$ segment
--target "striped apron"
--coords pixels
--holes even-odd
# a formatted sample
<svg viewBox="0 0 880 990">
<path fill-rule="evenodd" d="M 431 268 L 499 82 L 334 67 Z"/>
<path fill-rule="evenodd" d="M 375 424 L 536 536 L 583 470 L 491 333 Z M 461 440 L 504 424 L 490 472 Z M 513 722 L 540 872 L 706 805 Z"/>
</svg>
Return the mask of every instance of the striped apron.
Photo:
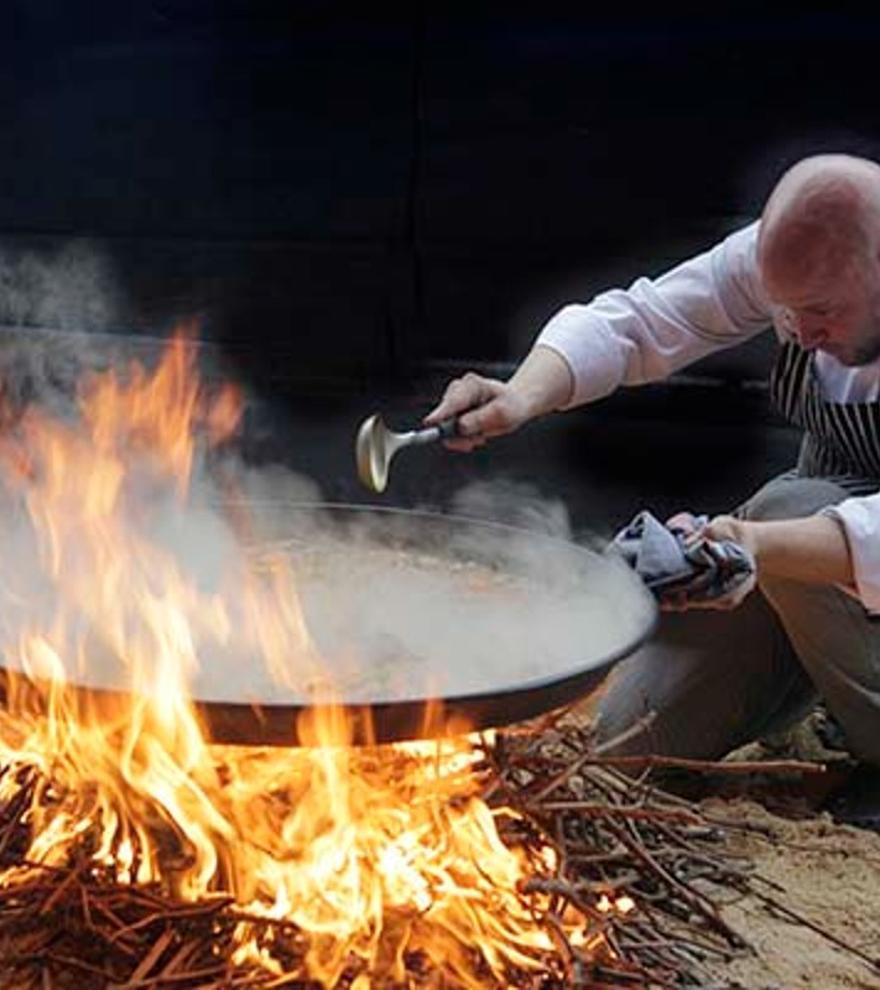
<svg viewBox="0 0 880 990">
<path fill-rule="evenodd" d="M 775 405 L 786 419 L 804 430 L 797 466 L 792 474 L 804 477 L 820 477 L 838 484 L 852 495 L 875 494 L 880 488 L 880 402 L 836 403 L 824 398 L 814 367 L 814 353 L 800 348 L 793 340 L 781 344 L 781 352 L 770 376 L 770 394 Z"/>
</svg>

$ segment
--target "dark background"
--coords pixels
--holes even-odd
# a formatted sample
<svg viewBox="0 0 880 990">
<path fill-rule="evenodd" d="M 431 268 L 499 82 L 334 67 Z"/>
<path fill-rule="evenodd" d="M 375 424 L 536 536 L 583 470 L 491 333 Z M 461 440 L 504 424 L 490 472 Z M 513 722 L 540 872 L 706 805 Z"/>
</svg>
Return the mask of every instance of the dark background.
<svg viewBox="0 0 880 990">
<path fill-rule="evenodd" d="M 741 5 L 736 15 L 620 12 L 557 15 L 546 3 L 515 11 L 494 2 L 465 9 L 430 1 L 392 15 L 378 5 L 256 0 L 139 2 L 19 0 L 3 5 L 0 67 L 0 323 L 161 337 L 182 317 L 198 316 L 200 332 L 253 388 L 247 448 L 253 460 L 281 459 L 316 477 L 328 498 L 362 499 L 350 462 L 352 432 L 359 418 L 379 407 L 404 427 L 424 413 L 447 374 L 466 366 L 507 374 L 545 320 L 562 305 L 666 267 L 753 218 L 780 172 L 803 154 L 831 149 L 880 157 L 874 66 L 880 40 L 880 16 L 804 8 L 788 18 Z M 432 450 L 402 455 L 386 502 L 443 504 L 463 481 L 500 477 L 569 503 L 578 526 L 616 526 L 641 506 L 721 510 L 790 462 L 796 437 L 769 414 L 762 383 L 774 349 L 769 338 L 698 364 L 668 384 L 633 390 L 590 409 L 552 418 L 467 459 Z"/>
</svg>

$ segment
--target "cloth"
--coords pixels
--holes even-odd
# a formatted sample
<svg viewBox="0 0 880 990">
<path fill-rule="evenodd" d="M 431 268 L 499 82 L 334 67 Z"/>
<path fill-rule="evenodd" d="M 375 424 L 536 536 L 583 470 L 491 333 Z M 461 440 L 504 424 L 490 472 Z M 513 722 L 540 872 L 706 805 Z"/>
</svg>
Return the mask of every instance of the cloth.
<svg viewBox="0 0 880 990">
<path fill-rule="evenodd" d="M 614 750 L 618 753 L 650 753 L 716 760 L 746 742 L 780 731 L 800 720 L 821 696 L 845 734 L 848 749 L 858 757 L 880 767 L 880 621 L 866 614 L 859 602 L 834 587 L 801 583 L 764 576 L 759 587 L 734 611 L 696 609 L 678 613 L 663 612 L 656 634 L 638 651 L 615 666 L 597 706 L 599 741 L 608 742 L 639 723 L 651 711 L 656 716 Z M 847 490 L 826 480 L 786 476 L 772 480 L 743 505 L 742 517 L 754 521 L 807 517 L 846 499 Z"/>
<path fill-rule="evenodd" d="M 783 367 L 782 390 L 794 397 L 786 414 L 806 429 L 805 445 L 815 449 L 805 476 L 833 477 L 846 473 L 869 483 L 831 510 L 845 530 L 852 557 L 858 598 L 866 610 L 880 614 L 880 501 L 874 460 L 880 461 L 880 360 L 861 368 L 847 368 L 825 352 L 805 352 L 791 342 L 785 311 L 771 305 L 761 282 L 756 256 L 757 222 L 736 231 L 707 251 L 655 279 L 639 278 L 627 289 L 602 293 L 586 305 L 568 304 L 548 321 L 535 343 L 555 350 L 570 365 L 575 385 L 570 407 L 613 393 L 617 387 L 659 380 L 711 352 L 744 342 L 773 325 L 784 346 L 778 368 Z M 800 354 L 804 359 L 786 366 L 787 356 Z"/>
<path fill-rule="evenodd" d="M 732 607 L 754 585 L 755 563 L 750 553 L 733 541 L 713 541 L 699 536 L 699 531 L 708 523 L 708 517 L 681 513 L 664 525 L 648 511 L 642 511 L 614 537 L 612 546 L 637 573 L 662 606 L 681 608 L 708 606 L 717 608 Z"/>
</svg>

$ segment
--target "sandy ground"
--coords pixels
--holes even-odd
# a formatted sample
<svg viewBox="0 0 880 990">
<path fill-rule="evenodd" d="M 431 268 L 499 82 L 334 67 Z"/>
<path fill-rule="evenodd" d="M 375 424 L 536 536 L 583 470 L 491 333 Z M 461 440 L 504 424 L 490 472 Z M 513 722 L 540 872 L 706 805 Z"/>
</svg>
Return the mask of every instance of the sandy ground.
<svg viewBox="0 0 880 990">
<path fill-rule="evenodd" d="M 819 708 L 797 726 L 776 738 L 752 744 L 730 755 L 727 760 L 757 762 L 769 759 L 792 759 L 825 766 L 825 773 L 799 775 L 759 774 L 721 778 L 708 784 L 709 796 L 701 802 L 704 810 L 714 817 L 747 823 L 751 828 L 729 830 L 728 851 L 752 866 L 758 895 L 727 901 L 724 918 L 755 951 L 711 968 L 719 986 L 749 990 L 791 990 L 806 987 L 828 990 L 880 987 L 880 833 L 834 823 L 829 815 L 814 810 L 852 758 L 843 749 L 827 748 L 821 732 L 828 716 Z M 784 914 L 785 910 L 799 915 L 826 935 Z M 768 904 L 770 898 L 784 909 Z"/>
<path fill-rule="evenodd" d="M 723 918 L 751 947 L 730 960 L 703 958 L 700 966 L 712 975 L 701 990 L 853 990 L 880 990 L 880 833 L 835 823 L 828 814 L 814 810 L 844 777 L 853 759 L 843 748 L 828 748 L 821 731 L 828 716 L 819 708 L 792 729 L 773 738 L 750 744 L 729 755 L 725 761 L 744 762 L 763 767 L 768 760 L 792 760 L 825 768 L 824 774 L 763 772 L 689 776 L 697 790 L 682 795 L 698 801 L 701 808 L 713 821 L 731 823 L 724 848 L 750 876 L 757 895 L 742 895 L 731 889 L 706 886 L 704 891 L 720 906 Z M 591 720 L 590 703 L 571 713 L 580 722 Z M 767 900 L 775 901 L 783 910 L 775 909 Z"/>
<path fill-rule="evenodd" d="M 826 815 L 796 821 L 778 817 L 757 804 L 741 799 L 703 801 L 703 808 L 719 818 L 747 821 L 763 831 L 733 831 L 728 849 L 753 863 L 758 890 L 847 944 L 878 960 L 875 968 L 815 931 L 780 914 L 759 897 L 747 897 L 729 902 L 722 910 L 725 918 L 755 950 L 729 962 L 710 965 L 719 986 L 764 990 L 808 987 L 829 990 L 848 988 L 880 988 L 880 834 L 832 823 Z"/>
</svg>

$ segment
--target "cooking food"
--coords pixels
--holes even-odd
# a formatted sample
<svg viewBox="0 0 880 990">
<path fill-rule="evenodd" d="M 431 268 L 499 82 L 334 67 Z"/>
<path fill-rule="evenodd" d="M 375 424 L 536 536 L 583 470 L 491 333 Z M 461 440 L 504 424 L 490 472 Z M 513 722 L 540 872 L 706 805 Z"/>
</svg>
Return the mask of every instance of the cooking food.
<svg viewBox="0 0 880 990">
<path fill-rule="evenodd" d="M 441 701 L 444 713 L 476 728 L 502 724 L 547 710 L 593 688 L 611 663 L 635 649 L 653 627 L 655 603 L 625 564 L 568 542 L 519 529 L 463 518 L 413 512 L 335 506 L 287 507 L 248 505 L 255 532 L 246 554 L 230 543 L 229 558 L 246 561 L 247 573 L 228 576 L 221 512 L 205 515 L 212 527 L 211 555 L 200 554 L 197 580 L 208 602 L 222 602 L 223 627 L 212 628 L 209 615 L 197 623 L 190 691 L 212 737 L 222 742 L 291 743 L 297 738 L 296 714 L 313 705 L 340 704 L 360 712 L 363 738 L 394 739 L 421 735 L 427 703 Z M 122 693 L 137 689 L 128 666 L 99 631 L 87 636 L 84 650 L 59 650 L 61 656 L 79 656 L 76 669 L 66 671 L 66 679 L 84 691 Z M 268 595 L 276 605 L 262 611 L 261 624 L 250 621 L 253 604 Z M 39 595 L 33 587 L 21 600 L 31 612 Z M 17 621 L 11 603 L 3 614 L 7 622 Z M 190 512 L 187 532 L 197 529 Z M 278 637 L 271 639 L 272 622 L 278 627 Z"/>
</svg>

